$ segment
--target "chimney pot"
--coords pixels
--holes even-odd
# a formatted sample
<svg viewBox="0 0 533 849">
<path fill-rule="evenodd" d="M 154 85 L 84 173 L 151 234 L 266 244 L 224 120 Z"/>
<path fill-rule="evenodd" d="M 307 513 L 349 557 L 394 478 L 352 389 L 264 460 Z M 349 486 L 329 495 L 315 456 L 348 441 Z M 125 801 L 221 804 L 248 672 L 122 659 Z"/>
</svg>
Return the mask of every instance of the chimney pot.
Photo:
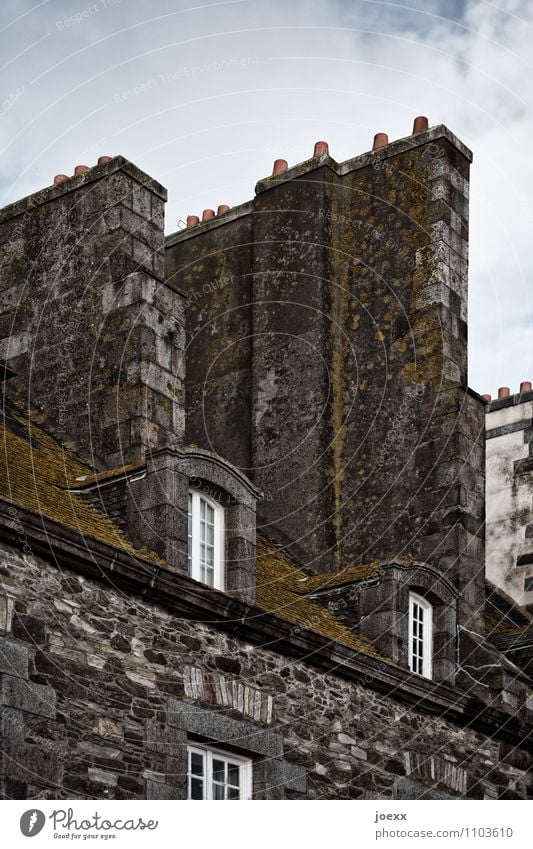
<svg viewBox="0 0 533 849">
<path fill-rule="evenodd" d="M 530 392 L 532 389 L 532 383 L 528 381 L 522 381 L 520 385 L 520 393 Z"/>
<path fill-rule="evenodd" d="M 202 214 L 202 221 L 205 221 L 210 219 L 214 217 L 215 213 L 213 209 L 205 209 Z"/>
<path fill-rule="evenodd" d="M 427 130 L 429 126 L 428 118 L 424 116 L 419 116 L 414 119 L 413 129 L 412 133 L 415 134 Z"/>
<path fill-rule="evenodd" d="M 492 396 L 489 394 L 484 394 L 480 397 L 483 397 L 481 398 L 487 402 L 489 402 L 492 400 Z"/>
<path fill-rule="evenodd" d="M 509 387 L 500 387 L 498 390 L 498 398 L 506 398 L 510 396 L 510 391 Z"/>
<path fill-rule="evenodd" d="M 273 168 L 272 175 L 276 175 L 282 173 L 287 170 L 288 166 L 288 162 L 283 159 L 276 159 L 274 163 Z"/>
<path fill-rule="evenodd" d="M 323 141 L 317 141 L 314 146 L 314 153 L 313 155 L 315 159 L 322 156 L 329 155 L 329 147 L 327 142 Z"/>
<path fill-rule="evenodd" d="M 54 177 L 54 178 L 53 184 L 56 185 L 54 186 L 62 184 L 70 179 L 67 175 L 63 174 L 59 174 Z"/>
<path fill-rule="evenodd" d="M 381 148 L 389 144 L 388 134 L 382 132 L 378 132 L 374 137 L 373 144 L 373 150 Z"/>
<path fill-rule="evenodd" d="M 219 215 L 227 212 L 230 210 L 230 206 L 228 205 L 223 204 L 218 206 L 217 211 L 217 215 Z"/>
<path fill-rule="evenodd" d="M 90 170 L 88 166 L 84 165 L 77 165 L 74 170 L 74 176 L 84 173 L 89 170 Z"/>
<path fill-rule="evenodd" d="M 196 215 L 188 215 L 186 220 L 186 224 L 187 228 L 193 227 L 199 223 L 199 217 Z"/>
<path fill-rule="evenodd" d="M 107 163 L 111 161 L 112 157 L 104 155 L 99 157 L 97 163 L 98 165 L 102 165 Z"/>
</svg>

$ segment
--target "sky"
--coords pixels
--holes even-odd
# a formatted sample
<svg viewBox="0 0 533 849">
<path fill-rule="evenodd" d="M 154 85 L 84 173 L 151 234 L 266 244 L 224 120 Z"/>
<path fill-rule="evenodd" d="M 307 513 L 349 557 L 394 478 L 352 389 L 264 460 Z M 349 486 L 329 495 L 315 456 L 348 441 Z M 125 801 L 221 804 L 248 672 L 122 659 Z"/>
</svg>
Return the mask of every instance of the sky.
<svg viewBox="0 0 533 849">
<path fill-rule="evenodd" d="M 533 0 L 406 0 L 402 2 L 370 0 L 227 0 L 218 3 L 193 0 L 30 0 L 3 0 L 0 9 L 0 207 L 52 183 L 55 173 L 72 173 L 76 164 L 94 165 L 98 156 L 122 154 L 168 187 L 167 232 L 173 232 L 186 216 L 223 203 L 234 205 L 252 198 L 256 181 L 271 173 L 273 159 L 282 157 L 294 164 L 310 157 L 315 140 L 327 139 L 332 157 L 342 161 L 369 150 L 375 132 L 386 131 L 391 140 L 410 134 L 414 116 L 427 114 L 431 126 L 444 123 L 475 153 L 471 176 L 469 383 L 476 391 L 495 394 L 501 384 L 516 392 L 522 380 L 533 379 L 533 70 Z"/>
</svg>

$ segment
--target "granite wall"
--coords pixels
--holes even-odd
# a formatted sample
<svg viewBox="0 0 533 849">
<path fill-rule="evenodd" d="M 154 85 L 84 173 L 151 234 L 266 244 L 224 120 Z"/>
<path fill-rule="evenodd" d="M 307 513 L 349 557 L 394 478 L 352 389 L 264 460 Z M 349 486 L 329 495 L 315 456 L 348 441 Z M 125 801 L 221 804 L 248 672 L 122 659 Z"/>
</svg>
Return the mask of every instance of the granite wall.
<svg viewBox="0 0 533 849">
<path fill-rule="evenodd" d="M 7 392 L 25 407 L 38 412 L 61 441 L 74 445 L 80 454 L 99 469 L 142 460 L 148 451 L 167 445 L 181 445 L 184 428 L 184 297 L 164 283 L 164 241 L 163 230 L 166 189 L 121 157 L 117 157 L 4 208 L 0 213 L 0 359 L 8 364 L 15 375 L 8 381 Z"/>
<path fill-rule="evenodd" d="M 206 448 L 214 448 L 242 469 L 266 495 L 258 510 L 259 525 L 315 572 L 335 571 L 349 563 L 408 556 L 434 565 L 460 592 L 460 620 L 479 628 L 483 596 L 484 520 L 484 402 L 467 389 L 467 290 L 469 150 L 444 127 L 435 127 L 340 164 L 325 154 L 258 183 L 252 202 L 167 238 L 166 275 L 188 295 L 186 406 L 188 438 Z"/>
<path fill-rule="evenodd" d="M 376 692 L 362 674 L 360 681 L 347 681 L 340 667 L 321 672 L 311 660 L 291 657 L 266 644 L 254 645 L 213 625 L 178 617 L 136 595 L 57 567 L 36 556 L 3 546 L 0 559 L 1 597 L 7 602 L 0 606 L 0 701 L 2 708 L 0 774 L 4 796 L 11 798 L 183 798 L 185 793 L 185 747 L 187 739 L 211 740 L 254 758 L 254 794 L 259 798 L 525 798 L 527 752 L 503 736 L 504 721 L 488 735 L 427 711 L 401 687 L 387 695 Z"/>
</svg>

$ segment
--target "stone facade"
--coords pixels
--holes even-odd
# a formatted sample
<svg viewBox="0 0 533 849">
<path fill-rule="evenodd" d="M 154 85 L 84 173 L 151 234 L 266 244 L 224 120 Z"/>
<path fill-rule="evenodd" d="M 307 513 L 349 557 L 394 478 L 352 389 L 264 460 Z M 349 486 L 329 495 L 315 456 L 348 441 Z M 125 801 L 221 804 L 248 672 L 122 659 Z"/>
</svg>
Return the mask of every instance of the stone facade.
<svg viewBox="0 0 533 849">
<path fill-rule="evenodd" d="M 526 791 L 528 754 L 523 741 L 504 730 L 511 717 L 500 717 L 501 727 L 490 740 L 474 721 L 469 729 L 446 718 L 443 700 L 440 715 L 429 715 L 422 696 L 400 685 L 393 696 L 375 689 L 370 672 L 354 674 L 337 665 L 326 673 L 304 657 L 288 656 L 256 640 L 252 642 L 202 622 L 193 622 L 139 595 L 113 590 L 113 586 L 60 569 L 34 555 L 20 556 L 5 546 L 2 550 L 2 590 L 14 603 L 12 623 L 0 639 L 0 656 L 3 754 L 0 770 L 5 796 L 20 798 L 131 798 L 184 799 L 186 794 L 185 746 L 187 739 L 209 740 L 254 757 L 254 797 L 275 799 L 444 798 L 522 798 Z M 387 675 L 387 664 L 377 664 L 376 675 Z"/>
<path fill-rule="evenodd" d="M 325 154 L 257 184 L 254 201 L 167 238 L 166 277 L 188 296 L 187 320 L 186 439 L 221 453 L 250 477 L 266 497 L 258 506 L 258 520 L 312 572 L 334 571 L 349 563 L 405 556 L 434 564 L 459 590 L 460 621 L 478 622 L 483 598 L 484 532 L 484 403 L 467 388 L 467 286 L 469 150 L 444 127 L 436 127 L 341 164 Z"/>
<path fill-rule="evenodd" d="M 64 442 L 73 442 L 81 455 L 98 468 L 109 468 L 144 459 L 147 452 L 162 446 L 181 444 L 184 426 L 183 395 L 184 297 L 164 283 L 163 215 L 166 189 L 119 156 L 111 161 L 3 209 L 0 214 L 0 243 L 2 247 L 0 273 L 0 359 L 9 363 L 15 375 L 9 382 L 9 393 L 45 416 L 50 429 Z"/>
<path fill-rule="evenodd" d="M 259 182 L 254 200 L 163 239 L 164 188 L 121 157 L 103 161 L 0 212 L 0 348 L 5 451 L 0 452 L 0 786 L 5 798 L 184 799 L 187 792 L 187 744 L 210 744 L 252 760 L 254 799 L 463 798 L 524 798 L 531 792 L 529 748 L 533 710 L 528 644 L 533 619 L 489 585 L 487 602 L 484 550 L 484 401 L 466 386 L 468 176 L 471 153 L 442 125 L 339 164 L 323 150 L 306 162 Z M 222 507 L 224 580 L 216 590 L 189 577 L 188 503 L 200 493 Z M 409 598 L 415 592 L 432 606 L 432 677 L 410 671 Z"/>
</svg>

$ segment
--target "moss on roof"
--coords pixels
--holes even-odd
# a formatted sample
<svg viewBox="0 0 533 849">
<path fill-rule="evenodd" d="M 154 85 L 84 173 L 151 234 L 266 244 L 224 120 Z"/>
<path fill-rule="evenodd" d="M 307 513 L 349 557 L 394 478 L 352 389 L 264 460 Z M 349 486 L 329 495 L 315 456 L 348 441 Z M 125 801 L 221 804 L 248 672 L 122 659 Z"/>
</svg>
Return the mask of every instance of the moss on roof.
<svg viewBox="0 0 533 849">
<path fill-rule="evenodd" d="M 318 633 L 334 642 L 338 642 L 350 648 L 368 655 L 381 658 L 380 654 L 366 638 L 351 631 L 329 611 L 302 595 L 302 588 L 310 577 L 283 551 L 279 549 L 262 536 L 257 535 L 257 580 L 256 597 L 258 605 L 265 610 L 302 627 Z"/>
<path fill-rule="evenodd" d="M 69 448 L 61 445 L 40 426 L 34 418 L 30 419 L 11 405 L 4 410 L 0 439 L 0 497 L 52 520 L 59 522 L 75 530 L 82 536 L 102 542 L 157 563 L 163 563 L 156 554 L 146 549 L 137 549 L 120 529 L 103 512 L 93 507 L 79 495 L 68 491 L 76 479 L 84 478 L 83 484 L 95 473 L 79 460 Z"/>
<path fill-rule="evenodd" d="M 85 538 L 101 542 L 159 564 L 163 562 L 156 554 L 146 549 L 137 549 L 117 525 L 74 490 L 142 467 L 131 465 L 107 472 L 96 472 L 78 459 L 71 448 L 61 444 L 42 428 L 38 416 L 27 416 L 12 406 L 5 410 L 0 430 L 1 449 L 0 458 L 0 498 L 67 526 Z M 376 657 L 382 657 L 367 639 L 350 630 L 329 611 L 306 597 L 305 593 L 323 586 L 332 586 L 367 577 L 376 571 L 379 564 L 350 567 L 337 575 L 311 576 L 265 538 L 257 536 L 257 604 L 263 610 L 357 651 Z"/>
<path fill-rule="evenodd" d="M 141 471 L 146 467 L 144 463 L 129 463 L 115 469 L 99 471 L 94 471 L 86 469 L 84 475 L 77 475 L 69 481 L 69 489 L 82 489 L 96 484 L 102 482 L 106 482 L 115 478 L 119 478 L 137 471 Z"/>
<path fill-rule="evenodd" d="M 377 574 L 382 564 L 377 561 L 366 564 L 355 564 L 347 567 L 337 572 L 318 575 L 308 575 L 302 580 L 300 592 L 310 592 L 329 589 L 356 582 L 370 578 Z"/>
</svg>

